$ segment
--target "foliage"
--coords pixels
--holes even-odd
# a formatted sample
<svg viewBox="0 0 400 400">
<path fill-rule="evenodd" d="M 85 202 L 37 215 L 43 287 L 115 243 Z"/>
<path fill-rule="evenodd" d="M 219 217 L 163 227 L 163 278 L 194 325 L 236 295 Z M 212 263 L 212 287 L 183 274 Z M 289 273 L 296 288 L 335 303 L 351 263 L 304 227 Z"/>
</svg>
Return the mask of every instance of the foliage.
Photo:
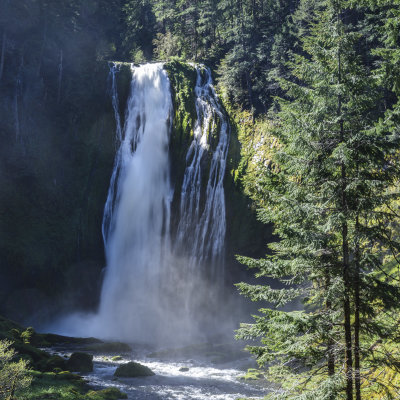
<svg viewBox="0 0 400 400">
<path fill-rule="evenodd" d="M 391 224 L 398 218 L 391 205 L 400 197 L 397 187 L 399 176 L 397 163 L 398 129 L 385 115 L 385 91 L 376 78 L 378 72 L 362 60 L 369 59 L 360 43 L 365 40 L 366 31 L 361 28 L 365 14 L 351 8 L 347 1 L 317 1 L 312 3 L 312 13 L 308 14 L 305 34 L 300 37 L 301 52 L 294 54 L 289 65 L 289 77 L 279 79 L 280 88 L 285 91 L 285 97 L 278 99 L 275 112 L 265 134 L 269 141 L 278 144 L 263 153 L 267 162 L 256 162 L 256 168 L 249 170 L 245 181 L 249 191 L 261 207 L 259 217 L 263 222 L 272 223 L 279 240 L 269 245 L 272 254 L 263 259 L 239 258 L 249 266 L 257 270 L 256 276 L 280 280 L 281 286 L 238 284 L 240 291 L 254 301 L 264 301 L 271 305 L 261 309 L 253 324 L 243 325 L 238 334 L 242 339 L 255 338 L 262 340 L 260 345 L 248 346 L 261 366 L 267 367 L 269 378 L 281 384 L 281 390 L 270 394 L 270 398 L 294 399 L 313 398 L 335 398 L 360 399 L 362 392 L 371 394 L 370 375 L 383 365 L 396 370 L 396 362 L 385 353 L 385 362 L 378 356 L 382 348 L 373 345 L 375 341 L 397 340 L 396 323 L 400 293 L 396 275 L 385 274 L 385 280 L 377 278 L 386 268 L 385 255 L 391 251 L 396 256 L 400 248 L 397 235 L 393 235 Z M 289 304 L 294 311 L 281 311 L 281 307 Z"/>
<path fill-rule="evenodd" d="M 28 374 L 28 361 L 21 359 L 18 361 L 12 361 L 15 359 L 16 353 L 12 347 L 12 341 L 2 340 L 0 342 L 0 399 L 10 400 L 14 399 L 14 396 L 28 387 L 31 383 L 32 378 Z"/>
<path fill-rule="evenodd" d="M 160 60 L 169 60 L 173 57 L 176 57 L 180 55 L 180 48 L 181 48 L 178 37 L 174 36 L 171 32 L 166 32 L 165 34 L 157 33 L 156 37 L 153 41 L 154 47 L 155 47 L 154 52 L 156 58 Z"/>
<path fill-rule="evenodd" d="M 152 376 L 156 374 L 149 368 L 148 367 L 136 362 L 130 362 L 123 364 L 121 364 L 116 370 L 114 374 L 117 377 L 141 377 Z"/>
</svg>

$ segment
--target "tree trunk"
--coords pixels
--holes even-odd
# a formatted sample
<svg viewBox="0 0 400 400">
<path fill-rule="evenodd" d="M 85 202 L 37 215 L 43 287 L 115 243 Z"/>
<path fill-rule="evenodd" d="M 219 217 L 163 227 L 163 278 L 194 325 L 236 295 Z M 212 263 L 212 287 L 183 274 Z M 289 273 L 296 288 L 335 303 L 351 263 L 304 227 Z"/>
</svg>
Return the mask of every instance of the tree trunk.
<svg viewBox="0 0 400 400">
<path fill-rule="evenodd" d="M 358 240 L 356 244 L 355 257 L 354 286 L 354 311 L 355 315 L 354 326 L 354 365 L 355 369 L 354 374 L 355 384 L 356 400 L 361 400 L 361 387 L 360 364 L 360 342 L 359 338 L 360 328 L 360 275 L 359 252 L 359 245 Z M 356 233 L 359 229 L 359 220 L 357 215 L 356 222 Z"/>
<path fill-rule="evenodd" d="M 328 374 L 329 376 L 333 376 L 335 372 L 335 367 L 334 346 L 334 342 L 332 338 L 329 334 L 332 329 L 332 325 L 330 322 L 328 330 L 327 351 L 327 360 Z M 332 308 L 332 303 L 328 298 L 326 301 L 326 308 L 328 316 L 329 319 Z M 326 274 L 326 291 L 328 291 L 331 284 L 330 279 L 329 271 L 327 267 Z"/>
<path fill-rule="evenodd" d="M 344 316 L 345 342 L 345 361 L 346 383 L 346 390 L 347 400 L 353 400 L 353 370 L 352 366 L 353 362 L 352 357 L 352 346 L 351 323 L 350 292 L 351 286 L 349 270 L 349 260 L 348 241 L 347 236 L 348 232 L 348 228 L 345 222 L 342 227 L 342 234 L 343 242 L 342 246 L 343 258 L 343 262 L 342 273 L 344 285 L 344 298 L 343 302 Z"/>
<path fill-rule="evenodd" d="M 346 167 L 345 163 L 341 160 L 341 210 L 345 219 L 342 225 L 342 277 L 344 286 L 343 301 L 345 344 L 345 363 L 346 385 L 346 396 L 347 400 L 353 400 L 353 369 L 352 346 L 351 316 L 350 295 L 352 287 L 351 282 L 349 255 L 347 212 L 347 199 L 346 192 L 347 180 Z M 337 114 L 339 118 L 340 140 L 341 144 L 345 141 L 344 130 L 344 124 L 342 116 L 342 98 L 340 93 L 338 96 L 338 107 Z M 339 42 L 337 57 L 338 63 L 338 80 L 339 86 L 342 82 L 341 46 Z M 337 19 L 337 33 L 341 36 L 341 11 L 339 7 L 336 11 Z"/>
</svg>

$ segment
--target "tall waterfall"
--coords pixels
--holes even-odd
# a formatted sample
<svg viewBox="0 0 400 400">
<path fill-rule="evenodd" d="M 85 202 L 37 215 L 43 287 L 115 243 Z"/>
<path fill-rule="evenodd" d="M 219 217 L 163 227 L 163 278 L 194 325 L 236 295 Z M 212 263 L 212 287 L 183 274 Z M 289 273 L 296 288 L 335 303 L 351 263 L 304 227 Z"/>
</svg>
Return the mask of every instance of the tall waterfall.
<svg viewBox="0 0 400 400">
<path fill-rule="evenodd" d="M 73 334 L 112 338 L 126 341 L 169 342 L 202 337 L 216 326 L 215 311 L 221 308 L 220 301 L 216 307 L 217 293 L 222 293 L 225 231 L 225 205 L 223 183 L 229 138 L 229 126 L 214 90 L 210 70 L 202 66 L 197 67 L 197 78 L 194 98 L 197 116 L 192 142 L 186 156 L 186 168 L 182 182 L 170 182 L 169 138 L 172 133 L 172 102 L 169 79 L 162 64 L 148 64 L 132 68 L 132 81 L 123 128 L 121 122 L 116 81 L 119 68 L 115 65 L 111 66 L 110 75 L 112 103 L 116 120 L 116 142 L 118 147 L 104 211 L 102 228 L 107 262 L 98 313 L 91 318 L 65 321 L 63 325 L 79 326 L 82 330 Z M 178 222 L 171 227 L 171 210 L 174 191 L 172 186 L 182 194 L 177 200 Z"/>
<path fill-rule="evenodd" d="M 103 226 L 107 266 L 102 291 L 98 318 L 104 322 L 105 335 L 138 338 L 143 338 L 150 334 L 158 326 L 159 316 L 155 314 L 162 302 L 159 287 L 168 257 L 169 247 L 169 226 L 172 191 L 170 183 L 168 144 L 172 106 L 169 80 L 161 64 L 148 64 L 132 69 L 131 94 L 128 102 L 126 120 L 122 140 L 117 153 L 108 196 L 105 208 Z"/>
</svg>

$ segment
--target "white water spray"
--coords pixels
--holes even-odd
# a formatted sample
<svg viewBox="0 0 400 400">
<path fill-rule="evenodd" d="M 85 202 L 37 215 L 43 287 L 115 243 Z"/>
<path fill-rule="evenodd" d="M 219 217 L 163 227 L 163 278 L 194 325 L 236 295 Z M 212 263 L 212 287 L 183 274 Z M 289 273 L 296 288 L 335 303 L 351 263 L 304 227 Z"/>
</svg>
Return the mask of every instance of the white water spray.
<svg viewBox="0 0 400 400">
<path fill-rule="evenodd" d="M 197 77 L 195 90 L 196 98 L 195 102 L 197 118 L 194 129 L 194 137 L 186 156 L 187 165 L 181 190 L 180 209 L 180 222 L 178 228 L 176 245 L 190 254 L 189 267 L 192 273 L 198 265 L 208 262 L 212 269 L 208 274 L 213 279 L 222 282 L 224 275 L 224 247 L 226 227 L 225 202 L 223 183 L 225 172 L 227 154 L 229 142 L 229 125 L 220 105 L 212 83 L 211 71 L 207 68 L 201 66 L 197 68 Z M 215 146 L 210 163 L 210 169 L 205 193 L 201 193 L 202 189 L 202 176 L 203 170 L 202 163 L 209 154 L 213 145 Z M 218 136 L 218 143 L 212 143 Z M 202 202 L 202 196 L 206 199 Z"/>
<path fill-rule="evenodd" d="M 161 304 L 159 287 L 169 246 L 169 228 L 171 193 L 168 149 L 170 118 L 172 107 L 169 81 L 161 64 L 148 64 L 133 69 L 132 86 L 122 141 L 117 155 L 108 198 L 105 209 L 103 230 L 105 241 L 107 268 L 102 290 L 98 318 L 103 324 L 103 335 L 127 338 L 144 339 L 158 327 L 157 304 Z"/>
</svg>

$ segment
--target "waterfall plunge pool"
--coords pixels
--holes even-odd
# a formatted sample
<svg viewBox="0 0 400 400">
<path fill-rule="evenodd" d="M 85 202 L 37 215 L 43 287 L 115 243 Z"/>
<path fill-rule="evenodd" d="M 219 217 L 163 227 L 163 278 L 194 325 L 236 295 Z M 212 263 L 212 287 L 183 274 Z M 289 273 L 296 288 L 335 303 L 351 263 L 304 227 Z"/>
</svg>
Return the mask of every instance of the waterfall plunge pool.
<svg viewBox="0 0 400 400">
<path fill-rule="evenodd" d="M 237 345 L 225 345 L 225 350 L 231 350 L 230 354 L 225 354 L 226 359 L 232 358 L 227 362 L 213 362 L 212 359 L 222 355 L 217 352 L 212 353 L 213 345 L 196 345 L 192 347 L 196 349 L 192 354 L 171 350 L 155 352 L 148 348 L 134 345 L 135 350 L 130 353 L 123 354 L 122 360 L 112 361 L 112 357 L 117 354 L 107 354 L 95 353 L 93 361 L 95 366 L 93 372 L 80 375 L 86 379 L 89 385 L 96 389 L 103 389 L 109 387 L 115 387 L 127 394 L 129 400 L 234 400 L 246 398 L 257 399 L 262 399 L 268 390 L 265 380 L 257 381 L 246 381 L 239 379 L 246 374 L 247 368 L 255 367 L 254 361 L 244 351 L 240 357 Z M 156 375 L 147 377 L 127 378 L 115 378 L 114 373 L 118 366 L 131 361 L 135 361 L 150 368 Z M 52 354 L 69 355 L 74 351 L 82 351 L 80 347 L 58 347 L 52 349 Z"/>
</svg>

